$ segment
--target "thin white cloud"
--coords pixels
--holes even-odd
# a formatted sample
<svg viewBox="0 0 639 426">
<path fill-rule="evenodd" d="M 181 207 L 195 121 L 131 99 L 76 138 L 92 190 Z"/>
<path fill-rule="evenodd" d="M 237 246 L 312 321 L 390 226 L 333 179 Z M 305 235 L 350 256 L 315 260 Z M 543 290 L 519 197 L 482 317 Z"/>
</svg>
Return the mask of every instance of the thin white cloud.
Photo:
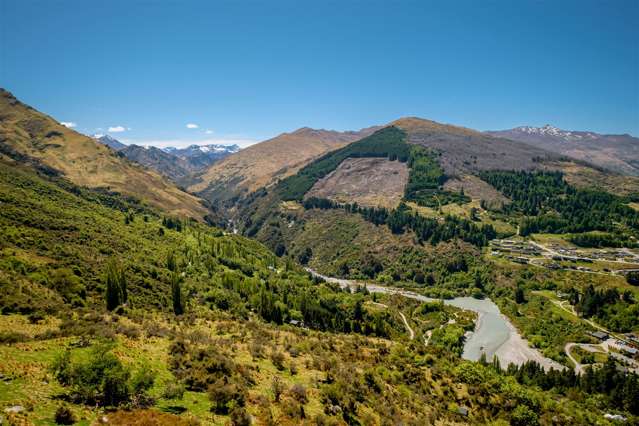
<svg viewBox="0 0 639 426">
<path fill-rule="evenodd" d="M 260 141 L 256 140 L 245 138 L 209 138 L 211 139 L 193 140 L 177 139 L 155 140 L 144 140 L 124 139 L 120 139 L 121 142 L 128 144 L 133 144 L 142 146 L 146 145 L 153 146 L 160 148 L 173 147 L 179 147 L 177 148 L 186 147 L 192 145 L 207 145 L 211 144 L 226 145 L 237 145 L 244 148 L 259 142 Z"/>
<path fill-rule="evenodd" d="M 75 128 L 77 125 L 77 123 L 73 122 L 60 122 L 60 124 L 68 128 Z"/>
<path fill-rule="evenodd" d="M 208 129 L 204 132 L 207 134 L 213 134 L 213 131 Z"/>
<path fill-rule="evenodd" d="M 115 132 L 115 133 L 119 132 L 123 132 L 127 130 L 126 128 L 120 125 L 116 126 L 112 126 L 108 128 L 108 132 Z"/>
<path fill-rule="evenodd" d="M 103 134 L 101 133 L 97 133 L 92 136 L 95 138 L 100 138 L 106 135 Z"/>
<path fill-rule="evenodd" d="M 191 129 L 196 129 L 200 127 L 196 124 L 192 123 L 188 123 L 187 125 L 186 123 L 186 128 Z"/>
</svg>

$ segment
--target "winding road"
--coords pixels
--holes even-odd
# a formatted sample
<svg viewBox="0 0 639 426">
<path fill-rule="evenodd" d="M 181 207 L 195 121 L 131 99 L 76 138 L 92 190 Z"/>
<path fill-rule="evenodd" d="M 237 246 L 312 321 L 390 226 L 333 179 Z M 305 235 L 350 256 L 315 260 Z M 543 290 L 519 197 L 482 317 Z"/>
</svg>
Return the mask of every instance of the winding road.
<svg viewBox="0 0 639 426">
<path fill-rule="evenodd" d="M 406 318 L 404 314 L 402 312 L 398 312 L 401 317 L 404 323 L 404 324 L 408 331 L 410 336 L 410 340 L 413 340 L 415 335 L 414 331 L 413 330 L 408 323 Z"/>
<path fill-rule="evenodd" d="M 415 339 L 414 338 L 415 334 L 413 330 L 408 323 L 408 322 L 405 316 L 402 312 L 398 311 L 398 312 L 402 319 L 403 323 L 409 334 L 411 340 Z M 372 304 L 385 308 L 389 308 L 388 305 L 382 303 L 376 302 L 371 302 Z"/>
</svg>

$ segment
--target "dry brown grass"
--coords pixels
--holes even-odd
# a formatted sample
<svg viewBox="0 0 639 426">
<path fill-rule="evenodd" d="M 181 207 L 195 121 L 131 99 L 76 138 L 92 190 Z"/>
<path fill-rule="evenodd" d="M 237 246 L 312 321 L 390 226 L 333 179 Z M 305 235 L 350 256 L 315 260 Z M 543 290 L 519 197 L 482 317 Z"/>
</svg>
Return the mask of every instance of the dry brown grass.
<svg viewBox="0 0 639 426">
<path fill-rule="evenodd" d="M 102 424 L 129 426 L 188 426 L 201 424 L 196 420 L 154 410 L 138 410 L 128 411 L 120 410 L 122 411 L 113 412 L 99 418 L 93 425 L 104 425 Z"/>
<path fill-rule="evenodd" d="M 105 188 L 141 199 L 149 204 L 177 215 L 201 218 L 207 213 L 198 198 L 184 192 L 158 174 L 120 157 L 107 147 L 86 136 L 60 125 L 56 120 L 20 102 L 7 91 L 0 89 L 0 143 L 6 144 L 15 151 L 36 159 L 44 164 L 61 172 L 70 180 L 78 185 L 94 188 Z"/>
<path fill-rule="evenodd" d="M 408 133 L 420 131 L 427 131 L 427 130 L 439 132 L 443 132 L 468 136 L 477 136 L 482 134 L 475 130 L 463 127 L 439 123 L 434 121 L 415 117 L 403 117 L 389 124 L 399 127 Z"/>
<path fill-rule="evenodd" d="M 460 177 L 449 179 L 444 185 L 444 189 L 453 192 L 458 192 L 463 189 L 465 194 L 475 200 L 485 200 L 491 205 L 498 205 L 500 206 L 509 202 L 510 200 L 489 184 L 482 180 L 478 177 L 473 175 L 465 175 Z"/>
<path fill-rule="evenodd" d="M 560 170 L 565 174 L 565 178 L 568 183 L 579 188 L 596 188 L 619 195 L 627 195 L 639 192 L 639 177 L 631 176 L 626 176 L 608 172 L 604 172 L 575 162 L 565 161 L 558 161 L 545 164 L 547 168 Z"/>
</svg>

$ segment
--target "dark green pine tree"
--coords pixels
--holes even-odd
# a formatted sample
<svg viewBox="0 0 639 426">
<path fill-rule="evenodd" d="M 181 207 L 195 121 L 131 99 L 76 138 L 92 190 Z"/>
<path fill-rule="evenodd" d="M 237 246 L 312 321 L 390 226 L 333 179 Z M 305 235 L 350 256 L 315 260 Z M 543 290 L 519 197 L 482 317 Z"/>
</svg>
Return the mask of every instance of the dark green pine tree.
<svg viewBox="0 0 639 426">
<path fill-rule="evenodd" d="M 184 307 L 182 299 L 182 295 L 180 277 L 178 272 L 173 272 L 171 279 L 172 294 L 173 310 L 176 315 L 182 315 L 184 312 Z"/>
<path fill-rule="evenodd" d="M 107 309 L 111 311 L 123 304 L 127 302 L 127 290 L 126 277 L 123 268 L 117 263 L 115 259 L 111 259 L 108 263 L 106 269 L 105 282 L 106 280 L 106 299 Z"/>
<path fill-rule="evenodd" d="M 524 290 L 521 284 L 518 284 L 515 291 L 515 301 L 517 304 L 521 304 L 526 302 L 525 296 L 524 294 Z"/>
</svg>

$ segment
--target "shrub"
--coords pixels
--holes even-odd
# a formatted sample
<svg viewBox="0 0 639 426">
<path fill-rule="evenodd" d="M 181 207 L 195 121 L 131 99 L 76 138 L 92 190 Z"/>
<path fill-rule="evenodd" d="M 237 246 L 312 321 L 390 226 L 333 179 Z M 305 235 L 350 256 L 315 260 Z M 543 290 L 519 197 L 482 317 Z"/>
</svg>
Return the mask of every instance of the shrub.
<svg viewBox="0 0 639 426">
<path fill-rule="evenodd" d="M 290 391 L 292 397 L 298 401 L 299 403 L 304 404 L 307 402 L 307 393 L 306 389 L 303 385 L 299 384 L 294 384 L 296 385 L 293 385 Z"/>
<path fill-rule="evenodd" d="M 77 418 L 70 408 L 64 405 L 57 408 L 54 418 L 56 424 L 65 425 L 71 425 L 77 422 Z"/>
<path fill-rule="evenodd" d="M 279 402 L 281 396 L 284 391 L 284 385 L 281 379 L 277 376 L 273 379 L 271 386 L 272 391 L 274 395 L 274 398 L 275 402 Z"/>
<path fill-rule="evenodd" d="M 153 401 L 148 395 L 147 392 L 152 388 L 155 381 L 156 373 L 147 367 L 143 367 L 135 373 L 131 379 L 130 385 L 135 405 L 142 406 L 151 405 Z"/>
<path fill-rule="evenodd" d="M 635 286 L 639 286 L 639 272 L 633 271 L 626 273 L 626 281 L 631 285 Z"/>
<path fill-rule="evenodd" d="M 218 414 L 227 414 L 237 407 L 243 407 L 245 404 L 247 393 L 246 388 L 242 385 L 236 382 L 230 381 L 225 377 L 211 385 L 208 392 L 209 398 L 213 405 L 212 405 L 211 410 Z"/>
<path fill-rule="evenodd" d="M 44 320 L 45 318 L 44 314 L 41 312 L 36 311 L 28 315 L 28 319 L 29 323 L 33 324 L 37 324 Z"/>
<path fill-rule="evenodd" d="M 271 355 L 271 360 L 273 364 L 278 370 L 282 371 L 285 369 L 284 364 L 285 359 L 284 355 L 280 352 L 278 351 L 274 351 Z"/>
<path fill-rule="evenodd" d="M 539 424 L 538 419 L 538 415 L 526 405 L 520 404 L 515 409 L 512 414 L 511 419 L 511 426 L 535 426 Z"/>
<path fill-rule="evenodd" d="M 116 406 L 133 401 L 134 405 L 148 405 L 149 399 L 146 393 L 153 385 L 155 378 L 155 374 L 148 370 L 140 370 L 131 378 L 130 369 L 121 362 L 111 351 L 111 345 L 101 344 L 92 348 L 87 360 L 81 361 L 73 361 L 69 350 L 61 354 L 51 365 L 52 372 L 60 384 L 71 388 L 73 398 L 85 403 L 96 403 L 103 406 Z"/>
<path fill-rule="evenodd" d="M 241 407 L 235 407 L 232 411 L 230 416 L 231 418 L 231 424 L 235 426 L 250 426 L 252 422 L 252 418 L 245 408 Z"/>
<path fill-rule="evenodd" d="M 51 287 L 61 295 L 65 302 L 69 303 L 74 306 L 83 306 L 86 295 L 86 289 L 80 278 L 74 274 L 72 270 L 67 268 L 63 268 L 52 271 L 51 273 L 50 280 Z"/>
<path fill-rule="evenodd" d="M 166 385 L 166 386 L 163 392 L 162 397 L 166 399 L 172 400 L 177 399 L 182 399 L 185 391 L 184 385 L 180 383 L 170 383 Z"/>
<path fill-rule="evenodd" d="M 31 339 L 29 336 L 23 333 L 19 332 L 4 332 L 0 334 L 0 343 L 5 344 L 9 344 L 23 342 Z"/>
</svg>

